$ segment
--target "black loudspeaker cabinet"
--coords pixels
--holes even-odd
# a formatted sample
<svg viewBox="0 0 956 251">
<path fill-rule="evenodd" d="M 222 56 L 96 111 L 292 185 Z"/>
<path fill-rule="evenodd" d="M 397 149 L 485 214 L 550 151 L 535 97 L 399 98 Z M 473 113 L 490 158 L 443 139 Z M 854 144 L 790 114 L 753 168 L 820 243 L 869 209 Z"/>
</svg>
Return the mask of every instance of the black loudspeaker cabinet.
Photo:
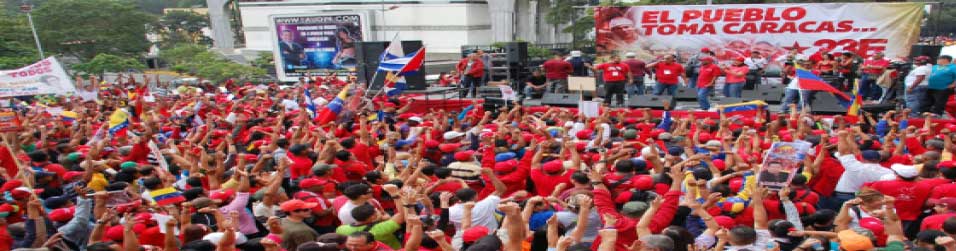
<svg viewBox="0 0 956 251">
<path fill-rule="evenodd" d="M 674 96 L 677 101 L 696 101 L 697 99 L 697 90 L 694 88 L 683 86 L 679 86 L 676 91 Z"/>
<path fill-rule="evenodd" d="M 883 103 L 879 104 L 865 104 L 860 108 L 863 110 L 867 112 L 875 114 L 879 114 L 887 112 L 896 108 L 897 107 L 893 104 Z"/>
<path fill-rule="evenodd" d="M 575 94 L 569 93 L 565 94 L 559 93 L 546 93 L 541 100 L 541 105 L 551 106 L 566 107 L 578 107 L 580 96 L 579 94 Z"/>
<path fill-rule="evenodd" d="M 847 108 L 843 106 L 833 94 L 829 93 L 817 93 L 810 102 L 811 114 L 826 115 L 833 115 L 846 114 Z"/>
<path fill-rule="evenodd" d="M 388 46 L 390 42 L 384 41 L 364 41 L 355 43 L 357 63 L 356 67 L 358 80 L 361 83 L 369 83 L 369 90 L 380 90 L 385 80 L 385 74 L 374 74 L 377 70 L 379 62 L 379 58 Z M 424 90 L 428 87 L 425 81 L 426 70 L 424 65 L 415 73 L 405 75 L 406 85 L 406 90 Z M 420 40 L 414 40 L 412 41 L 402 41 L 403 52 L 407 55 L 420 49 L 423 45 Z"/>
<path fill-rule="evenodd" d="M 676 100 L 674 96 L 664 95 L 630 95 L 627 102 L 627 107 L 632 108 L 648 108 L 658 110 L 665 110 L 665 102 L 669 102 L 669 106 L 666 110 L 672 110 L 675 105 L 676 107 Z"/>
<path fill-rule="evenodd" d="M 504 51 L 507 55 L 507 60 L 509 64 L 527 65 L 528 53 L 527 55 L 528 47 L 528 42 L 509 42 L 504 44 Z"/>
<path fill-rule="evenodd" d="M 513 103 L 509 102 L 506 100 L 502 98 L 498 98 L 486 97 L 488 98 L 484 98 L 484 100 L 483 107 L 484 111 L 490 111 L 494 113 L 497 113 L 500 108 L 506 107 L 510 109 L 514 107 Z"/>
<path fill-rule="evenodd" d="M 759 88 L 756 90 L 742 90 L 742 98 L 747 101 L 761 100 L 769 104 L 781 104 L 784 97 L 784 93 L 783 89 L 765 89 Z"/>
<path fill-rule="evenodd" d="M 928 56 L 935 60 L 940 54 L 942 46 L 938 45 L 912 45 L 911 47 L 910 56 L 911 58 L 919 56 Z"/>
</svg>

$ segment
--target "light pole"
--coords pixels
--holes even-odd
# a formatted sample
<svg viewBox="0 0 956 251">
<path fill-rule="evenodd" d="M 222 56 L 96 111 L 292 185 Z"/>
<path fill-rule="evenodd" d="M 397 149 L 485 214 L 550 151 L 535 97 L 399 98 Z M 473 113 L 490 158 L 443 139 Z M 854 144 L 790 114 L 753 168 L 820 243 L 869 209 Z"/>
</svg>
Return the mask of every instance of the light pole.
<svg viewBox="0 0 956 251">
<path fill-rule="evenodd" d="M 24 3 L 20 6 L 20 10 L 26 14 L 28 18 L 29 25 L 30 25 L 35 42 L 39 53 L 40 59 L 41 61 L 45 58 L 43 50 L 37 34 L 36 29 L 33 22 L 31 13 L 32 9 L 32 5 L 25 3 Z"/>
</svg>

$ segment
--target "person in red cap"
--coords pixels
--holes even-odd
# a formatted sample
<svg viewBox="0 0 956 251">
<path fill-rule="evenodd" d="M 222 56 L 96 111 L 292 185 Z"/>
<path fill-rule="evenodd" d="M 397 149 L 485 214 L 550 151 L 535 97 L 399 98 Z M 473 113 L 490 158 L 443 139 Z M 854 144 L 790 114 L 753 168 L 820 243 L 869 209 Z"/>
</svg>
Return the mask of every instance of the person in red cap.
<svg viewBox="0 0 956 251">
<path fill-rule="evenodd" d="M 699 68 L 696 84 L 697 90 L 697 98 L 701 109 L 706 111 L 710 109 L 709 97 L 714 90 L 714 87 L 718 78 L 722 73 L 721 68 L 715 64 L 715 57 L 702 57 L 700 60 L 701 64 Z"/>
<path fill-rule="evenodd" d="M 570 185 L 570 180 L 573 173 L 578 170 L 581 162 L 580 157 L 577 151 L 571 149 L 572 142 L 564 142 L 564 146 L 571 154 L 571 160 L 567 161 L 562 161 L 559 159 L 549 161 L 542 164 L 533 164 L 530 175 L 531 179 L 536 185 L 536 195 L 546 197 L 552 196 L 555 189 L 561 184 Z M 543 151 L 537 151 L 535 154 L 535 160 L 541 159 Z"/>
<path fill-rule="evenodd" d="M 281 219 L 282 235 L 281 234 L 282 240 L 290 240 L 295 236 L 300 239 L 304 239 L 315 240 L 319 235 L 314 229 L 304 222 L 308 218 L 312 216 L 312 209 L 316 207 L 318 203 L 309 203 L 298 199 L 294 199 L 282 203 L 280 206 L 281 210 L 286 213 L 286 217 Z M 284 241 L 282 247 L 290 251 L 294 251 L 298 245 L 292 246 L 290 242 L 286 242 Z"/>
<path fill-rule="evenodd" d="M 485 73 L 485 68 L 484 64 L 477 54 L 471 53 L 460 60 L 456 66 L 456 70 L 462 73 L 463 77 L 461 85 L 465 88 L 463 93 L 460 93 L 460 96 L 464 97 L 471 93 L 471 97 L 477 97 L 477 88 L 480 84 Z"/>
<path fill-rule="evenodd" d="M 920 230 L 933 229 L 942 229 L 944 222 L 951 221 L 956 221 L 956 197 L 943 197 L 945 198 L 933 199 L 928 200 L 928 204 L 933 206 L 933 214 L 923 219 L 920 226 Z"/>
<path fill-rule="evenodd" d="M 619 105 L 624 106 L 624 102 L 625 88 L 627 84 L 633 81 L 633 77 L 629 66 L 620 61 L 620 56 L 615 54 L 611 56 L 609 62 L 594 66 L 588 65 L 591 70 L 596 72 L 601 71 L 602 73 L 602 79 L 605 84 L 605 92 L 606 94 L 604 103 L 609 106 L 611 105 L 611 100 L 616 96 Z"/>
<path fill-rule="evenodd" d="M 726 65 L 721 65 L 722 70 L 724 71 L 726 76 L 725 80 L 725 84 L 723 88 L 723 95 L 726 97 L 730 97 L 741 98 L 743 88 L 747 81 L 747 75 L 750 71 L 750 68 L 743 62 L 747 59 L 741 56 L 734 59 L 732 64 L 728 66 Z"/>
<path fill-rule="evenodd" d="M 701 65 L 703 64 L 702 59 L 706 57 L 716 57 L 713 51 L 706 47 L 702 47 L 699 53 L 696 54 L 687 59 L 686 60 L 686 66 L 684 67 L 686 70 L 686 76 L 687 76 L 685 84 L 691 88 L 697 88 L 698 83 L 699 79 Z M 682 61 L 685 59 L 681 59 Z"/>
</svg>

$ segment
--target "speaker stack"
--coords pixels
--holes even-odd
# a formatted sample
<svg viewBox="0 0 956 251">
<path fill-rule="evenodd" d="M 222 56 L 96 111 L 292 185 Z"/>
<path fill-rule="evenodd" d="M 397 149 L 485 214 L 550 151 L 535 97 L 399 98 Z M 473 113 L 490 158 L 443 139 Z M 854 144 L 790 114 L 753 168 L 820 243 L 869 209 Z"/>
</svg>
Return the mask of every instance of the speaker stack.
<svg viewBox="0 0 956 251">
<path fill-rule="evenodd" d="M 697 99 L 697 90 L 694 88 L 683 86 L 679 86 L 677 90 L 676 91 L 674 96 L 677 101 L 696 101 Z"/>
<path fill-rule="evenodd" d="M 356 55 L 358 61 L 356 65 L 357 75 L 359 82 L 369 84 L 368 90 L 380 90 L 384 84 L 385 74 L 375 74 L 380 63 L 379 58 L 382 53 L 388 48 L 390 42 L 384 41 L 361 41 L 355 43 Z M 425 79 L 426 72 L 424 65 L 415 73 L 405 75 L 406 86 L 406 90 L 425 90 L 427 86 Z M 412 41 L 401 41 L 404 53 L 407 55 L 415 52 L 420 49 L 423 45 L 419 39 Z"/>
<path fill-rule="evenodd" d="M 784 89 L 777 86 L 758 86 L 756 90 L 743 90 L 741 94 L 742 98 L 746 101 L 761 100 L 769 104 L 781 104 L 785 94 Z"/>
<path fill-rule="evenodd" d="M 573 94 L 551 93 L 545 93 L 541 100 L 541 105 L 551 106 L 566 107 L 578 107 L 580 96 L 579 94 Z"/>
<path fill-rule="evenodd" d="M 826 115 L 833 115 L 846 114 L 847 110 L 838 100 L 833 94 L 827 93 L 817 93 L 821 95 L 815 95 L 815 97 L 812 97 L 810 103 L 811 114 Z"/>
<path fill-rule="evenodd" d="M 912 45 L 910 53 L 910 57 L 913 58 L 919 56 L 928 56 L 935 60 L 940 54 L 942 47 L 941 45 Z"/>
<path fill-rule="evenodd" d="M 676 99 L 674 96 L 664 95 L 630 95 L 627 102 L 627 107 L 632 108 L 648 108 L 658 110 L 672 110 L 675 105 L 676 107 Z M 665 108 L 664 102 L 669 102 L 670 106 Z"/>
</svg>

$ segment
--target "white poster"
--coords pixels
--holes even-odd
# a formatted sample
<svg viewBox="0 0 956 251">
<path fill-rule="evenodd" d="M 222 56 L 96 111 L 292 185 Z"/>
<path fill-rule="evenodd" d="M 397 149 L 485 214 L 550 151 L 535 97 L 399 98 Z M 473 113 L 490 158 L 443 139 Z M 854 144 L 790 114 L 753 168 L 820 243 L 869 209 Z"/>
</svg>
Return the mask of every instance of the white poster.
<svg viewBox="0 0 956 251">
<path fill-rule="evenodd" d="M 513 101 L 517 100 L 517 96 L 513 89 L 510 86 L 506 85 L 498 85 L 499 88 L 503 99 L 505 100 L 509 100 Z"/>
<path fill-rule="evenodd" d="M 23 96 L 46 94 L 66 95 L 75 92 L 75 86 L 71 79 L 66 73 L 58 61 L 54 57 L 50 57 L 28 66 L 18 69 L 0 71 L 0 97 Z"/>
</svg>

